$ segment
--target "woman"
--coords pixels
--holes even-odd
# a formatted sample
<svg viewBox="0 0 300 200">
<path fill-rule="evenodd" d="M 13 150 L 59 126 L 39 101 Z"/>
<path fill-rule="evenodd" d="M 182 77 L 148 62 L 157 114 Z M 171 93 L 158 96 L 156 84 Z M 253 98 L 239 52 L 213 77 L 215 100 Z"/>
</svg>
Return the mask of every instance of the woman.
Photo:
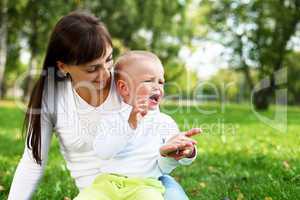
<svg viewBox="0 0 300 200">
<path fill-rule="evenodd" d="M 75 180 L 76 185 L 80 190 L 91 184 L 96 175 L 100 173 L 101 161 L 92 151 L 92 142 L 99 129 L 97 120 L 104 118 L 107 113 L 118 111 L 121 102 L 116 93 L 111 70 L 113 65 L 111 37 L 103 24 L 95 17 L 85 13 L 73 12 L 61 19 L 56 25 L 51 36 L 45 58 L 42 72 L 31 95 L 25 119 L 27 133 L 26 144 L 24 152 L 15 174 L 8 199 L 15 200 L 30 199 L 43 173 L 46 163 L 53 130 L 57 133 L 61 152 L 72 175 Z M 159 178 L 166 188 L 165 199 L 173 200 L 178 199 L 182 200 L 187 198 L 183 190 L 174 179 L 166 175 Z M 166 162 L 174 162 L 174 160 L 166 158 Z"/>
</svg>

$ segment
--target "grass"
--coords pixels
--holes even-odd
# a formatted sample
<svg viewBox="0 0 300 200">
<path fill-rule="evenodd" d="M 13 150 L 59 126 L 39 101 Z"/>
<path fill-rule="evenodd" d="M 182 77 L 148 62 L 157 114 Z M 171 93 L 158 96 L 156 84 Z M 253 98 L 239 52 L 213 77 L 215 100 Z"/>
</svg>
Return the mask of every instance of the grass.
<svg viewBox="0 0 300 200">
<path fill-rule="evenodd" d="M 300 122 L 300 107 L 288 107 L 287 131 L 281 132 L 260 121 L 247 104 L 239 105 L 220 105 L 216 103 L 196 106 L 190 106 L 167 104 L 161 109 L 174 117 L 182 130 L 192 127 L 203 127 L 204 133 L 197 137 L 199 157 L 192 165 L 177 168 L 172 174 L 182 185 L 192 200 L 220 200 L 224 199 L 237 200 L 296 200 L 300 199 L 300 142 L 299 138 Z M 6 199 L 16 166 L 22 154 L 24 142 L 21 138 L 20 129 L 24 113 L 11 102 L 2 102 L 0 104 L 0 199 Z M 72 198 L 77 195 L 77 190 L 60 154 L 57 141 L 55 137 L 52 142 L 47 169 L 38 189 L 33 199 L 62 199 L 66 197 Z M 275 110 L 274 106 L 268 111 L 257 114 L 272 118 Z M 210 114 L 206 113 L 203 111 L 210 111 Z"/>
</svg>

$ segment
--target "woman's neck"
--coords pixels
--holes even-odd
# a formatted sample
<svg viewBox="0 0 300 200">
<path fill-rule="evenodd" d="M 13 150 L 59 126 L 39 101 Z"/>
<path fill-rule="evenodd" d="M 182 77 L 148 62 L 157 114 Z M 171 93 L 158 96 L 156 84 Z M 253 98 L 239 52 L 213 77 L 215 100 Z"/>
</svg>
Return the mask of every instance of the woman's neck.
<svg viewBox="0 0 300 200">
<path fill-rule="evenodd" d="M 104 102 L 107 98 L 109 94 L 110 90 L 110 82 L 109 82 L 106 87 L 100 90 L 89 90 L 86 88 L 77 88 L 76 91 L 79 96 L 90 105 L 94 107 L 97 107 L 104 103 Z"/>
</svg>

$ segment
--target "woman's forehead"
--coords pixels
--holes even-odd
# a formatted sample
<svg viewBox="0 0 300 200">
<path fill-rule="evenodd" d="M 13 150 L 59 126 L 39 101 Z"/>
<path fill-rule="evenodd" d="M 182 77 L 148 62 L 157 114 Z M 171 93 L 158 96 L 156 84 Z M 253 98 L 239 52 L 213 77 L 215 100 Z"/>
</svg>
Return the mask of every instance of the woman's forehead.
<svg viewBox="0 0 300 200">
<path fill-rule="evenodd" d="M 107 49 L 106 54 L 107 55 L 98 58 L 90 62 L 89 62 L 86 64 L 87 66 L 92 65 L 102 64 L 106 62 L 106 59 L 110 57 L 112 54 L 113 50 L 111 47 Z"/>
</svg>

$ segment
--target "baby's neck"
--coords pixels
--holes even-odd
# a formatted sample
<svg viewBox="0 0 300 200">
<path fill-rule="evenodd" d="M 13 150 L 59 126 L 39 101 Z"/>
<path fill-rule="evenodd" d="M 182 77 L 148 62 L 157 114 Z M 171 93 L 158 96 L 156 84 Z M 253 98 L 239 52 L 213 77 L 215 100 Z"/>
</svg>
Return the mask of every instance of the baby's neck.
<svg viewBox="0 0 300 200">
<path fill-rule="evenodd" d="M 124 103 L 128 104 L 132 106 L 132 102 L 131 104 L 129 99 L 131 98 L 125 96 L 121 96 Z"/>
</svg>

